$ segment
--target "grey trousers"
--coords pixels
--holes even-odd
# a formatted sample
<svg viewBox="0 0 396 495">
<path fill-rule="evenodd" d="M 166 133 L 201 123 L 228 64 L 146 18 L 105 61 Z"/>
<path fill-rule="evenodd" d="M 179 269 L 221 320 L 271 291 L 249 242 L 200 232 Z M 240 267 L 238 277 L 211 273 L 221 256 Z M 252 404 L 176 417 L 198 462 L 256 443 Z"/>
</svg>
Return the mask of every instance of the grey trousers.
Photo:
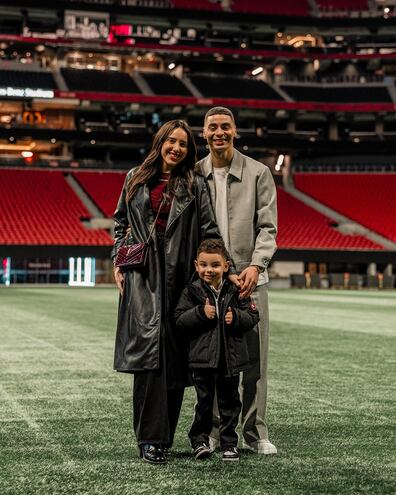
<svg viewBox="0 0 396 495">
<path fill-rule="evenodd" d="M 268 440 L 268 429 L 265 421 L 267 402 L 267 378 L 269 335 L 268 287 L 269 285 L 265 284 L 256 288 L 251 297 L 256 305 L 260 315 L 260 320 L 258 326 L 246 334 L 248 341 L 248 346 L 252 367 L 247 371 L 241 373 L 240 385 L 239 389 L 242 406 L 240 421 L 244 441 L 250 444 L 260 440 Z M 219 435 L 218 429 L 219 425 L 219 417 L 217 403 L 215 400 L 214 411 L 213 428 L 211 433 L 211 437 L 218 439 Z"/>
</svg>

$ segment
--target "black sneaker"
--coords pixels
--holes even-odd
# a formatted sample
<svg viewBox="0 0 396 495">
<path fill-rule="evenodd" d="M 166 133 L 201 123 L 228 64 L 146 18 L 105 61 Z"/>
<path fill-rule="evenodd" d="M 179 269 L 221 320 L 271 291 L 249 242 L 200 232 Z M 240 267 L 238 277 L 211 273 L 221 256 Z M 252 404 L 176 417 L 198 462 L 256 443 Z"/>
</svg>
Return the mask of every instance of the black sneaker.
<svg viewBox="0 0 396 495">
<path fill-rule="evenodd" d="M 240 460 L 240 455 L 239 451 L 237 447 L 231 446 L 232 447 L 227 447 L 223 452 L 222 460 L 228 462 L 230 461 L 237 462 Z"/>
<path fill-rule="evenodd" d="M 193 449 L 193 454 L 196 460 L 197 459 L 205 459 L 211 456 L 211 452 L 210 448 L 208 444 L 204 442 L 199 442 L 201 443 L 196 444 L 194 448 Z"/>
</svg>

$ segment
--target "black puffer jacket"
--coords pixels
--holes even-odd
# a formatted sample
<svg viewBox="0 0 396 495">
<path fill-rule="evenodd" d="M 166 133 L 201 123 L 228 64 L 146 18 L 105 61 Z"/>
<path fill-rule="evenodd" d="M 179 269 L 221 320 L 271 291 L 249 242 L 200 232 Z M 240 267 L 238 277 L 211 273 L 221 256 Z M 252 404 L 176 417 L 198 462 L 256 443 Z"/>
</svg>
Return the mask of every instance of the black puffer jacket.
<svg viewBox="0 0 396 495">
<path fill-rule="evenodd" d="M 183 360 L 183 346 L 174 338 L 173 315 L 182 290 L 189 282 L 194 271 L 194 261 L 199 243 L 206 238 L 217 238 L 221 237 L 216 224 L 204 180 L 202 176 L 197 175 L 194 180 L 193 195 L 189 196 L 187 191 L 181 186 L 173 200 L 165 233 L 165 277 L 161 276 L 161 265 L 155 233 L 150 244 L 147 267 L 143 270 L 127 271 L 124 275 L 124 293 L 120 298 L 115 349 L 114 367 L 117 371 L 129 372 L 158 369 L 160 365 L 160 343 L 161 327 L 179 349 L 180 357 L 174 365 L 176 376 Z M 149 189 L 147 185 L 141 185 L 132 200 L 126 203 L 126 187 L 124 185 L 114 217 L 115 221 L 115 242 L 112 254 L 113 260 L 126 235 L 126 230 L 130 225 L 133 242 L 142 242 L 148 239 L 149 228 L 155 219 L 150 205 Z M 131 170 L 125 182 L 130 178 Z"/>
<path fill-rule="evenodd" d="M 217 368 L 219 364 L 221 341 L 223 339 L 226 364 L 228 369 L 228 375 L 233 375 L 250 367 L 248 350 L 246 341 L 245 333 L 253 328 L 259 321 L 259 313 L 250 298 L 240 301 L 238 289 L 230 281 L 225 280 L 218 299 L 218 313 L 220 317 L 212 320 L 207 318 L 204 311 L 205 298 L 209 298 L 210 304 L 216 305 L 213 291 L 201 280 L 196 280 L 183 291 L 175 312 L 176 325 L 180 330 L 188 332 L 189 338 L 189 360 L 191 368 Z M 225 316 L 229 306 L 231 307 L 234 317 L 231 325 L 225 324 Z"/>
</svg>

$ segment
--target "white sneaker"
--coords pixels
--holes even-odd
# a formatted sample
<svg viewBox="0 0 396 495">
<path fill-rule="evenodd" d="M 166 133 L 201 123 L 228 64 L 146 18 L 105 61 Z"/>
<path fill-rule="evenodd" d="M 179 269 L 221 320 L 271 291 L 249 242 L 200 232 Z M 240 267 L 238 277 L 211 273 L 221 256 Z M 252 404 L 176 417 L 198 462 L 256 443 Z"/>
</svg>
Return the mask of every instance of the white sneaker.
<svg viewBox="0 0 396 495">
<path fill-rule="evenodd" d="M 245 441 L 243 441 L 243 448 L 244 448 L 259 454 L 269 455 L 273 454 L 277 454 L 277 450 L 276 446 L 272 444 L 269 440 L 265 440 L 264 439 L 251 443 L 250 444 Z"/>
<path fill-rule="evenodd" d="M 234 446 L 226 448 L 223 453 L 222 460 L 226 462 L 238 462 L 240 459 L 240 454 L 238 448 Z"/>
<path fill-rule="evenodd" d="M 220 442 L 219 439 L 209 436 L 209 447 L 211 452 L 213 452 L 220 446 Z"/>
</svg>

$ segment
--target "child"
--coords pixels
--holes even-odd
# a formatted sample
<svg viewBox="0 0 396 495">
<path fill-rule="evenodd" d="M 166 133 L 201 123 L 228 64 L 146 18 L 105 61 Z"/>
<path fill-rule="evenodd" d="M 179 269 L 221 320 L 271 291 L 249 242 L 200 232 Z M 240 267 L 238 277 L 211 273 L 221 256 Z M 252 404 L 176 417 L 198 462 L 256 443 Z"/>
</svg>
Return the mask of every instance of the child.
<svg viewBox="0 0 396 495">
<path fill-rule="evenodd" d="M 220 442 L 223 452 L 223 461 L 239 461 L 239 452 L 237 448 L 238 436 L 236 432 L 241 406 L 238 390 L 239 382 L 239 372 L 249 368 L 249 357 L 244 333 L 254 327 L 259 321 L 258 311 L 250 299 L 239 300 L 239 291 L 234 284 L 222 278 L 229 268 L 228 254 L 222 240 L 218 239 L 203 240 L 198 249 L 195 264 L 199 279 L 190 284 L 182 293 L 175 315 L 177 327 L 189 332 L 189 361 L 197 396 L 194 419 L 189 435 L 195 458 L 202 459 L 210 456 L 209 437 L 212 427 L 212 416 L 214 397 L 216 392 L 220 417 Z"/>
</svg>

